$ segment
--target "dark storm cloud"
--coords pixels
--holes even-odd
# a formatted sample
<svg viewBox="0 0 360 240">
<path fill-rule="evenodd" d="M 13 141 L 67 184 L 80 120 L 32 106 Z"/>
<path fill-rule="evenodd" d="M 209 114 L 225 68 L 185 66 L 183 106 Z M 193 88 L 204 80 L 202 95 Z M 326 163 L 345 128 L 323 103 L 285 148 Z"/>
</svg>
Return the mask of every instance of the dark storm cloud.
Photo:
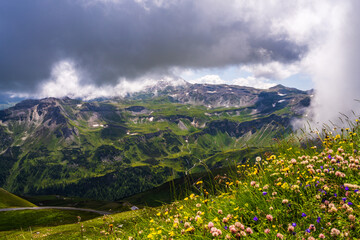
<svg viewBox="0 0 360 240">
<path fill-rule="evenodd" d="M 40 83 L 49 79 L 53 65 L 64 59 L 73 61 L 82 74 L 82 81 L 90 81 L 100 85 L 104 83 L 115 83 L 120 76 L 130 79 L 154 72 L 166 72 L 173 67 L 201 68 L 206 67 L 220 67 L 234 64 L 266 62 L 272 61 L 291 62 L 299 60 L 306 50 L 306 46 L 299 46 L 282 36 L 273 35 L 265 24 L 255 24 L 250 20 L 242 20 L 235 17 L 234 20 L 214 21 L 212 14 L 205 14 L 207 8 L 211 9 L 212 1 L 178 1 L 174 4 L 159 7 L 148 1 L 146 7 L 131 0 L 116 1 L 44 0 L 5 0 L 0 2 L 0 90 L 21 91 L 33 91 Z M 216 9 L 214 18 L 219 19 L 228 17 L 232 1 L 229 1 L 229 9 Z"/>
</svg>

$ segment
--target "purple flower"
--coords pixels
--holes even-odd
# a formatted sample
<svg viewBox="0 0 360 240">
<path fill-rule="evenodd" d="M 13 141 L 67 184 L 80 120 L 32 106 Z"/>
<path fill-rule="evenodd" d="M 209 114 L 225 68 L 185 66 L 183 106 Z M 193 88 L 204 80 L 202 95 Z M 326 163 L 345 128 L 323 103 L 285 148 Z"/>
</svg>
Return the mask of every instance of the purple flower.
<svg viewBox="0 0 360 240">
<path fill-rule="evenodd" d="M 304 213 L 301 214 L 302 217 L 306 217 L 307 215 Z"/>
<path fill-rule="evenodd" d="M 294 227 L 296 227 L 298 225 L 295 223 L 290 224 Z"/>
<path fill-rule="evenodd" d="M 304 230 L 309 233 L 312 231 L 309 229 Z"/>
<path fill-rule="evenodd" d="M 345 202 L 346 200 L 345 196 L 344 198 L 341 199 Z"/>
<path fill-rule="evenodd" d="M 337 195 L 338 194 L 334 193 L 334 196 L 337 197 Z"/>
<path fill-rule="evenodd" d="M 359 191 L 357 188 L 356 190 L 354 190 L 355 193 Z"/>
<path fill-rule="evenodd" d="M 331 155 L 329 153 L 328 158 L 331 159 Z"/>
<path fill-rule="evenodd" d="M 258 218 L 256 216 L 252 219 L 255 221 L 258 221 Z"/>
<path fill-rule="evenodd" d="M 345 187 L 345 190 L 348 191 L 350 189 L 347 187 Z"/>
<path fill-rule="evenodd" d="M 268 192 L 263 192 L 262 195 L 266 195 L 267 193 Z"/>
<path fill-rule="evenodd" d="M 226 226 L 224 226 L 224 229 L 227 230 L 229 228 Z"/>
<path fill-rule="evenodd" d="M 323 169 L 323 166 L 320 166 L 321 169 Z"/>
<path fill-rule="evenodd" d="M 349 204 L 350 206 L 354 204 L 352 202 L 348 202 L 348 206 Z"/>
<path fill-rule="evenodd" d="M 317 223 L 320 223 L 321 217 L 318 217 L 317 219 Z"/>
</svg>

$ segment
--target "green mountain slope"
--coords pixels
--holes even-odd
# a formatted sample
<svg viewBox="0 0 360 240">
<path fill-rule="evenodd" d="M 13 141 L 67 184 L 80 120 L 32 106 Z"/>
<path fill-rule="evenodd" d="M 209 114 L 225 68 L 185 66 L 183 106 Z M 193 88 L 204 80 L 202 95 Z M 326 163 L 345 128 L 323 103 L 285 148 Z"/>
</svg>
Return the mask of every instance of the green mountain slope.
<svg viewBox="0 0 360 240">
<path fill-rule="evenodd" d="M 37 206 L 33 204 L 24 199 L 21 198 L 1 188 L 0 189 L 0 208 L 20 207 L 34 207 Z"/>
<path fill-rule="evenodd" d="M 216 156 L 226 155 L 252 146 L 251 152 L 238 151 L 237 161 L 245 161 L 257 152 L 257 148 L 271 145 L 278 136 L 285 136 L 291 131 L 291 119 L 301 116 L 301 111 L 309 103 L 301 103 L 310 97 L 306 92 L 281 87 L 268 90 L 244 89 L 226 86 L 214 89 L 201 85 L 192 87 L 190 92 L 167 89 L 155 96 L 138 95 L 125 99 L 116 99 L 88 102 L 66 98 L 62 99 L 49 98 L 40 100 L 25 100 L 11 108 L 0 111 L 0 186 L 16 194 L 29 195 L 51 195 L 76 196 L 95 199 L 116 200 L 142 192 L 189 173 L 204 171 L 204 164 L 211 168 L 219 168 L 229 165 L 224 159 Z M 209 104 L 217 100 L 213 93 L 216 89 L 223 104 L 230 105 L 211 108 L 202 104 Z M 244 96 L 227 98 L 228 91 L 240 91 Z M 201 104 L 192 103 L 202 99 Z M 196 89 L 198 94 L 193 95 Z"/>
</svg>

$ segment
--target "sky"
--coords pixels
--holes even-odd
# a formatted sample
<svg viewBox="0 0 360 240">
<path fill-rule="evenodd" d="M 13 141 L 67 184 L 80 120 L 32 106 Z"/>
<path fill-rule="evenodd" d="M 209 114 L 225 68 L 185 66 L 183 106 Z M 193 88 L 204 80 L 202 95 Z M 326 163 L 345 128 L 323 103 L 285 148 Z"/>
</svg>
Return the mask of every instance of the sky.
<svg viewBox="0 0 360 240">
<path fill-rule="evenodd" d="M 164 80 L 177 84 L 185 80 L 191 83 L 233 84 L 266 89 L 277 84 L 298 88 L 303 90 L 316 89 L 311 111 L 307 114 L 316 122 L 326 119 L 336 119 L 339 113 L 348 113 L 359 108 L 358 104 L 360 84 L 357 64 L 360 51 L 359 28 L 360 18 L 357 13 L 360 9 L 360 3 L 356 0 L 294 0 L 290 1 L 276 0 L 195 0 L 63 0 L 59 1 L 41 0 L 0 0 L 0 93 L 9 93 L 14 96 L 35 97 L 60 97 L 67 96 L 88 99 L 104 96 L 118 96 L 137 91 L 160 80 Z"/>
</svg>

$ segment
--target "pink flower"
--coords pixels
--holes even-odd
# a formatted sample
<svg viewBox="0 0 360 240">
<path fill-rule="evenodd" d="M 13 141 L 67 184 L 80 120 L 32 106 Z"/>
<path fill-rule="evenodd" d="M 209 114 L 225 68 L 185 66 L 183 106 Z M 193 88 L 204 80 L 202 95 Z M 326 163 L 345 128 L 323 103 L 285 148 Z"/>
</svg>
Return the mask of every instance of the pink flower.
<svg viewBox="0 0 360 240">
<path fill-rule="evenodd" d="M 267 216 L 266 214 L 266 219 L 269 221 L 273 221 L 273 216 L 269 214 Z"/>
<path fill-rule="evenodd" d="M 223 214 L 223 211 L 219 209 L 218 212 L 218 214 Z"/>
<path fill-rule="evenodd" d="M 224 217 L 222 221 L 223 223 L 227 223 L 228 222 L 228 218 Z"/>
<path fill-rule="evenodd" d="M 239 222 L 235 222 L 235 227 L 240 229 L 243 230 L 245 229 L 245 226 Z"/>
<path fill-rule="evenodd" d="M 237 233 L 237 230 L 235 226 L 233 225 L 232 224 L 229 228 L 230 232 L 234 234 Z"/>
<path fill-rule="evenodd" d="M 336 236 L 340 235 L 340 231 L 337 229 L 336 228 L 332 228 L 331 230 L 331 234 L 330 232 L 331 236 Z"/>
<path fill-rule="evenodd" d="M 208 224 L 208 228 L 211 229 L 213 226 L 214 228 L 214 223 L 213 222 L 209 222 Z"/>
<path fill-rule="evenodd" d="M 277 233 L 276 237 L 280 239 L 283 239 L 283 235 L 279 233 Z"/>
<path fill-rule="evenodd" d="M 251 183 L 251 186 L 255 186 L 256 184 L 256 182 L 255 181 L 251 181 L 250 185 Z"/>
<path fill-rule="evenodd" d="M 265 234 L 269 234 L 270 233 L 270 229 L 265 229 L 264 232 Z"/>
<path fill-rule="evenodd" d="M 355 216 L 351 214 L 348 216 L 349 220 L 354 222 L 355 220 Z"/>
<path fill-rule="evenodd" d="M 321 239 L 325 239 L 325 235 L 321 233 L 320 235 L 319 233 L 319 238 Z"/>
<path fill-rule="evenodd" d="M 282 202 L 283 204 L 287 204 L 289 201 L 287 199 L 283 199 Z"/>
<path fill-rule="evenodd" d="M 288 227 L 288 231 L 291 232 L 295 231 L 294 230 L 294 226 L 290 225 Z"/>
<path fill-rule="evenodd" d="M 250 234 L 254 233 L 253 232 L 253 230 L 252 229 L 248 227 L 247 229 L 246 227 L 246 232 Z"/>
</svg>

